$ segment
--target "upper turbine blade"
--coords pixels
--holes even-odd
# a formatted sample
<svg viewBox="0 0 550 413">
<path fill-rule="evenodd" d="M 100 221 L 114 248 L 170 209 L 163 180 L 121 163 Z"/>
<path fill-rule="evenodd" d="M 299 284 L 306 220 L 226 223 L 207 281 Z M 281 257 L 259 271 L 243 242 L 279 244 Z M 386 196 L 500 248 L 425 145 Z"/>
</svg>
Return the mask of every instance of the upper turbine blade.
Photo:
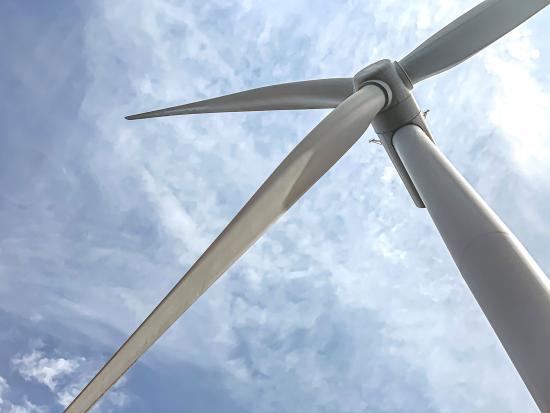
<svg viewBox="0 0 550 413">
<path fill-rule="evenodd" d="M 549 4 L 550 0 L 485 0 L 429 38 L 405 57 L 399 61 L 399 63 L 413 84 L 446 70 L 460 63 L 495 41 L 519 25 Z"/>
<path fill-rule="evenodd" d="M 64 413 L 85 413 L 137 360 L 230 266 L 236 260 L 289 208 L 359 139 L 376 115 L 385 105 L 385 95 L 378 86 L 368 85 L 349 97 L 318 124 L 295 148 L 283 161 L 185 275 L 67 408 Z"/>
<path fill-rule="evenodd" d="M 250 90 L 201 101 L 135 115 L 127 116 L 128 120 L 167 116 L 206 113 L 252 111 L 304 109 L 334 108 L 354 92 L 353 80 L 349 78 L 332 78 L 288 83 L 269 86 Z"/>
</svg>

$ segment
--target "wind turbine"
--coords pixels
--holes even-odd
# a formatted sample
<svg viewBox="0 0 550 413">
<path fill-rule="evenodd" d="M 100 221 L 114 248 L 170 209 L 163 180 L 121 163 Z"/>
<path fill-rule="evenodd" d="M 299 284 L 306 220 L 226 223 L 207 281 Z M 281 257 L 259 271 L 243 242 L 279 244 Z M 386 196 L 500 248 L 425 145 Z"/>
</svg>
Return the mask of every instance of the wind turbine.
<svg viewBox="0 0 550 413">
<path fill-rule="evenodd" d="M 314 80 L 269 86 L 193 103 L 126 117 L 131 120 L 165 116 L 205 113 L 299 109 L 335 108 L 296 146 L 184 276 L 66 409 L 65 413 L 82 413 L 88 410 L 203 293 L 362 136 L 371 123 L 416 206 L 427 209 L 465 280 L 540 409 L 550 413 L 550 281 L 513 234 L 437 148 L 424 117 L 411 92 L 414 84 L 453 67 L 489 45 L 550 4 L 550 0 L 485 0 L 435 34 L 399 61 L 382 60 L 365 67 L 353 77 Z"/>
</svg>

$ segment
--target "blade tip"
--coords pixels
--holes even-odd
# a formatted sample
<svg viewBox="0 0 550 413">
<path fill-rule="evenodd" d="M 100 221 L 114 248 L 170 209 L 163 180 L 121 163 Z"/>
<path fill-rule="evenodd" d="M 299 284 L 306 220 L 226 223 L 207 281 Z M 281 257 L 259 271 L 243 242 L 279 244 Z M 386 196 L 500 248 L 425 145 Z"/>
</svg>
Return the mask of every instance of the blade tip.
<svg viewBox="0 0 550 413">
<path fill-rule="evenodd" d="M 135 120 L 142 119 L 148 117 L 150 117 L 146 115 L 148 114 L 133 114 L 135 115 L 131 115 L 125 116 L 126 121 L 127 120 Z"/>
</svg>

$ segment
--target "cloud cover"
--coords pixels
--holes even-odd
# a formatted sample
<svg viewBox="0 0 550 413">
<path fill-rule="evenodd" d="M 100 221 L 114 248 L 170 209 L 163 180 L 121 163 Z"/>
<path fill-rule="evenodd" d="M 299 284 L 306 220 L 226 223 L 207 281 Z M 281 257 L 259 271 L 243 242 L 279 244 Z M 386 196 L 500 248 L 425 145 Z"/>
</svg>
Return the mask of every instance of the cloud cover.
<svg viewBox="0 0 550 413">
<path fill-rule="evenodd" d="M 12 152 L 23 160 L 7 169 L 16 179 L 2 181 L 3 234 L 0 261 L 2 310 L 22 318 L 10 323 L 25 332 L 11 346 L 33 336 L 49 344 L 37 360 L 95 360 L 71 371 L 74 382 L 83 383 L 143 319 L 288 152 L 327 111 L 203 115 L 128 123 L 123 115 L 272 83 L 320 77 L 350 76 L 366 64 L 381 58 L 398 58 L 476 2 L 412 2 L 207 2 L 144 1 L 96 2 L 74 11 L 84 23 L 53 57 L 38 51 L 42 70 L 14 75 L 22 81 L 50 80 L 41 90 L 47 103 L 54 94 L 76 96 L 78 112 L 54 113 L 58 124 L 45 129 L 45 143 L 35 139 L 21 149 L 16 138 L 21 125 L 9 128 Z M 460 277 L 425 211 L 415 209 L 381 148 L 362 140 L 166 334 L 129 374 L 124 389 L 127 399 L 116 410 L 151 411 L 159 405 L 154 393 L 165 391 L 165 409 L 222 407 L 228 411 L 308 411 L 437 412 L 536 411 L 535 405 Z M 548 129 L 550 52 L 544 42 L 546 11 L 470 61 L 417 87 L 415 94 L 422 107 L 431 109 L 428 120 L 440 147 L 516 233 L 547 273 L 550 269 L 545 246 L 548 232 L 549 167 L 545 139 Z M 80 92 L 70 94 L 62 81 L 73 76 Z M 55 389 L 53 376 L 35 375 L 36 381 Z M 1 355 L 9 361 L 22 350 L 13 349 Z M 154 384 L 146 378 L 156 374 L 159 382 Z M 25 369 L 9 373 L 25 377 Z"/>
</svg>

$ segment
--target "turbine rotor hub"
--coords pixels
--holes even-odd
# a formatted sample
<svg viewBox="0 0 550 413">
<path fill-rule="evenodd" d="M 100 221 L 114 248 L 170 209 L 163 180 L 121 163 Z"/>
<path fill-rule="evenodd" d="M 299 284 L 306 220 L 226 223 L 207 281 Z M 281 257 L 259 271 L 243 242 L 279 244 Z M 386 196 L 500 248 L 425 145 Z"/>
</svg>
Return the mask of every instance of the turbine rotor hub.
<svg viewBox="0 0 550 413">
<path fill-rule="evenodd" d="M 400 67 L 397 62 L 393 62 L 387 59 L 383 59 L 367 66 L 361 70 L 353 77 L 354 87 L 356 91 L 368 84 L 374 84 L 382 88 L 387 98 L 386 110 L 396 105 L 400 102 L 404 100 L 409 96 L 413 86 L 404 71 Z"/>
</svg>

